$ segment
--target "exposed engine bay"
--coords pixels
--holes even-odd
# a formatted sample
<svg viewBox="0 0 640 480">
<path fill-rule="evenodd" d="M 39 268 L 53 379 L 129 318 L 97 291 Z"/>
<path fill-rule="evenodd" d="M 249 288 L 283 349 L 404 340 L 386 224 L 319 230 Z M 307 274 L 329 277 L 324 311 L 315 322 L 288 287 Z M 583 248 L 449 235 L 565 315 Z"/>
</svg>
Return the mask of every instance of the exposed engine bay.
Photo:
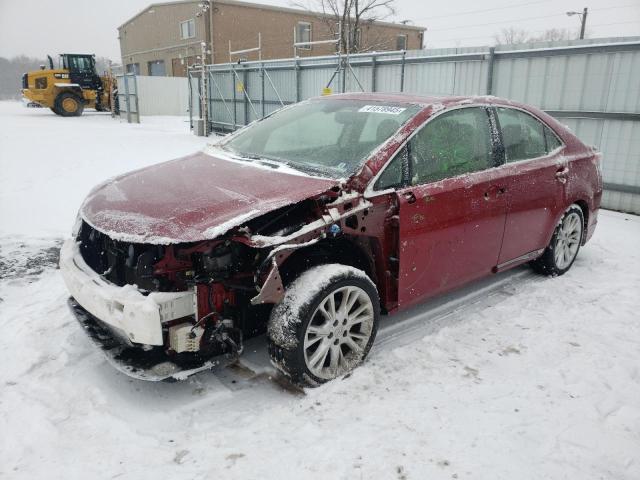
<svg viewBox="0 0 640 480">
<path fill-rule="evenodd" d="M 71 307 L 92 338 L 106 351 L 111 351 L 114 365 L 120 361 L 127 374 L 150 380 L 175 378 L 211 367 L 211 359 L 232 360 L 241 354 L 244 339 L 264 333 L 271 308 L 283 298 L 286 283 L 314 264 L 323 262 L 322 255 L 343 256 L 351 263 L 361 261 L 351 252 L 353 242 L 372 252 L 381 248 L 375 226 L 368 232 L 367 226 L 384 224 L 369 218 L 372 204 L 357 193 L 347 193 L 336 187 L 323 195 L 272 211 L 233 228 L 219 238 L 200 242 L 163 245 L 134 243 L 112 239 L 83 220 L 76 235 L 77 249 L 87 267 L 110 285 L 124 289 L 134 288 L 138 297 L 136 311 L 143 310 L 142 301 L 152 299 L 160 314 L 161 334 L 145 337 L 129 333 L 126 300 L 115 306 L 122 311 L 122 323 L 105 321 L 108 315 L 90 311 L 91 299 L 82 303 L 71 300 Z M 375 267 L 363 259 L 361 267 L 375 275 Z M 139 342 L 139 338 L 153 338 L 152 343 Z M 65 278 L 73 296 L 72 283 Z"/>
</svg>

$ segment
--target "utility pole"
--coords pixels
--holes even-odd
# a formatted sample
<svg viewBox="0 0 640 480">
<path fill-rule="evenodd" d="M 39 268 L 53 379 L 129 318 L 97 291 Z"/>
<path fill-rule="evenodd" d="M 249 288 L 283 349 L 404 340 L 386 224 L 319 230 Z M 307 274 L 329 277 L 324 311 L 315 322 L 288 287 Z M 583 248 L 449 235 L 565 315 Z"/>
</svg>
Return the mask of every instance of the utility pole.
<svg viewBox="0 0 640 480">
<path fill-rule="evenodd" d="M 205 35 L 204 41 L 208 43 L 209 48 L 207 49 L 206 54 L 202 59 L 202 63 L 213 64 L 213 49 L 212 26 L 212 0 L 204 0 L 198 5 L 199 11 L 195 14 L 198 18 L 202 17 L 205 28 Z"/>
<path fill-rule="evenodd" d="M 587 17 L 588 13 L 588 9 L 589 8 L 585 7 L 582 12 L 572 11 L 566 12 L 567 16 L 571 16 L 578 15 L 580 18 L 581 22 L 580 39 L 584 39 L 586 24 Z"/>
<path fill-rule="evenodd" d="M 588 13 L 588 9 L 586 6 L 583 10 L 583 13 L 581 17 L 581 26 L 580 39 L 584 39 L 585 29 L 586 25 L 586 21 Z"/>
</svg>

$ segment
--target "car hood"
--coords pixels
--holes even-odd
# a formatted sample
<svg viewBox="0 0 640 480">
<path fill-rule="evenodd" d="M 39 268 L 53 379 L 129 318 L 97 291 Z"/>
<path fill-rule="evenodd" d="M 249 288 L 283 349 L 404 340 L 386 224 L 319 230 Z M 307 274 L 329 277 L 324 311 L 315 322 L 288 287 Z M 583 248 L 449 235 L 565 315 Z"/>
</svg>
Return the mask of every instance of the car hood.
<svg viewBox="0 0 640 480">
<path fill-rule="evenodd" d="M 301 201 L 324 192 L 338 184 L 337 180 L 308 176 L 284 167 L 278 168 L 267 166 L 255 161 L 243 161 L 228 156 L 218 149 L 207 152 L 201 152 L 182 158 L 134 171 L 112 179 L 94 188 L 81 207 L 80 216 L 94 228 L 116 240 L 138 243 L 170 244 L 213 239 L 251 219 L 278 208 Z"/>
</svg>

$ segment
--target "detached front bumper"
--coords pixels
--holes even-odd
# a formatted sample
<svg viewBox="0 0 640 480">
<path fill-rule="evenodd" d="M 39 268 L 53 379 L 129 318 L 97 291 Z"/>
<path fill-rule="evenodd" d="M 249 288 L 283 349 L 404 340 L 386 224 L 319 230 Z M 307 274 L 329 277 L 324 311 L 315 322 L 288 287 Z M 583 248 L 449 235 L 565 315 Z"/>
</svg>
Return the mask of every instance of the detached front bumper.
<svg viewBox="0 0 640 480">
<path fill-rule="evenodd" d="M 166 331 L 165 322 L 195 315 L 194 292 L 161 293 L 157 292 L 145 295 L 131 285 L 120 287 L 107 281 L 95 272 L 84 262 L 77 242 L 68 239 L 62 246 L 60 258 L 60 269 L 71 296 L 68 302 L 70 309 L 91 340 L 104 354 L 111 365 L 128 376 L 147 381 L 180 380 L 198 372 L 229 364 L 238 358 L 235 354 L 220 355 L 200 362 L 183 364 L 172 361 L 173 357 L 168 356 L 164 339 Z"/>
<path fill-rule="evenodd" d="M 126 343 L 156 346 L 163 346 L 163 323 L 192 315 L 195 311 L 193 291 L 177 292 L 156 292 L 145 295 L 132 285 L 127 285 L 120 287 L 105 280 L 88 266 L 83 259 L 77 241 L 67 240 L 63 245 L 60 256 L 60 270 L 70 294 L 82 308 L 105 324 L 117 336 L 122 338 Z"/>
<path fill-rule="evenodd" d="M 182 380 L 198 372 L 226 366 L 237 360 L 237 356 L 227 355 L 212 358 L 196 366 L 187 366 L 178 364 L 170 360 L 162 347 L 153 347 L 145 350 L 139 347 L 133 347 L 122 343 L 118 338 L 113 336 L 112 329 L 94 317 L 73 299 L 69 297 L 68 304 L 72 312 L 91 340 L 103 353 L 110 364 L 119 371 L 129 376 L 140 380 L 151 381 L 171 381 Z"/>
</svg>

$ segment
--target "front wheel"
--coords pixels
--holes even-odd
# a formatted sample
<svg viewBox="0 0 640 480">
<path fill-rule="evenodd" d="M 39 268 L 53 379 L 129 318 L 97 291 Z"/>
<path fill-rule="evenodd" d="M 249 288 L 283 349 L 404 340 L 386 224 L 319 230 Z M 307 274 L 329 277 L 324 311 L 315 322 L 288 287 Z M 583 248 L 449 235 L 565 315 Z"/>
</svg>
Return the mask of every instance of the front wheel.
<svg viewBox="0 0 640 480">
<path fill-rule="evenodd" d="M 379 316 L 379 298 L 374 284 L 364 272 L 355 268 L 338 264 L 316 266 L 304 273 L 289 285 L 282 302 L 274 307 L 269 323 L 269 351 L 272 363 L 294 383 L 304 386 L 314 386 L 344 375 L 350 372 L 362 362 L 370 350 L 376 335 Z"/>
<path fill-rule="evenodd" d="M 571 268 L 576 258 L 581 245 L 584 233 L 584 216 L 581 208 L 576 205 L 572 205 L 565 212 L 560 222 L 557 226 L 552 237 L 549 245 L 545 250 L 541 257 L 531 263 L 535 270 L 546 275 L 557 276 L 564 274 Z"/>
<path fill-rule="evenodd" d="M 56 113 L 64 117 L 79 116 L 83 114 L 84 104 L 81 98 L 74 94 L 69 92 L 64 92 L 57 96 L 54 103 L 54 108 Z"/>
</svg>

